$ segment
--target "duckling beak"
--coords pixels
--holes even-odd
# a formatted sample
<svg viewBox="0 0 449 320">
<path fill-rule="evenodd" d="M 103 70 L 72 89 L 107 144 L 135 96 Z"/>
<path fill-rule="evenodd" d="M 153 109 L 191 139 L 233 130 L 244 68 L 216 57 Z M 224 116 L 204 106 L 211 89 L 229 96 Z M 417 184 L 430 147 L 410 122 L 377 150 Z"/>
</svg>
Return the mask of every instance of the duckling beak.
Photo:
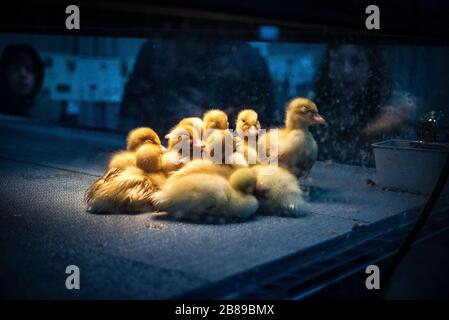
<svg viewBox="0 0 449 320">
<path fill-rule="evenodd" d="M 326 121 L 320 114 L 316 113 L 314 114 L 313 114 L 311 118 L 313 123 L 316 124 L 326 124 Z"/>
<path fill-rule="evenodd" d="M 258 129 L 256 128 L 257 127 L 253 125 L 249 127 L 248 133 L 251 135 L 257 135 L 258 133 Z"/>
</svg>

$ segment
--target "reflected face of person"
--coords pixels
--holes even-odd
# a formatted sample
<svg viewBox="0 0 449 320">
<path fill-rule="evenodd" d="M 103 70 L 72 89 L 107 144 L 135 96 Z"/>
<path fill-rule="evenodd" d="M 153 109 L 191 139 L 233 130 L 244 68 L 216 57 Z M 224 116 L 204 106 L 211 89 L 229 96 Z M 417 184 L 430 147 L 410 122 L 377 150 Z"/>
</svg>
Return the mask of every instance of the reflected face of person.
<svg viewBox="0 0 449 320">
<path fill-rule="evenodd" d="M 360 47 L 353 45 L 342 45 L 330 51 L 329 69 L 330 73 L 329 76 L 336 86 L 345 91 L 351 93 L 359 89 L 365 85 L 369 77 L 370 68 L 367 54 Z"/>
<path fill-rule="evenodd" d="M 13 63 L 9 66 L 8 71 L 8 78 L 9 86 L 10 90 L 13 95 L 24 97 L 31 95 L 33 90 L 35 86 L 36 78 L 34 71 L 34 66 L 32 58 L 27 55 L 22 54 L 18 56 Z"/>
</svg>

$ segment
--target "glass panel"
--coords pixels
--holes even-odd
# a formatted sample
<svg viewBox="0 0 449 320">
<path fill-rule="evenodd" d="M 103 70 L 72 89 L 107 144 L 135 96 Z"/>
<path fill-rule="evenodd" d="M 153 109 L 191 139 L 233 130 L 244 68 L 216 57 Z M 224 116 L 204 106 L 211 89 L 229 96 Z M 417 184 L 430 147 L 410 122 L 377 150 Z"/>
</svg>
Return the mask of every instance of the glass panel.
<svg viewBox="0 0 449 320">
<path fill-rule="evenodd" d="M 125 133 L 138 126 L 152 127 L 167 147 L 166 134 L 184 117 L 201 117 L 208 109 L 219 108 L 227 114 L 230 128 L 234 129 L 237 116 L 242 109 L 251 108 L 258 113 L 261 129 L 281 128 L 280 139 L 285 141 L 279 162 L 298 177 L 303 201 L 281 203 L 286 211 L 300 202 L 302 219 L 286 219 L 282 209 L 248 223 L 221 230 L 211 236 L 210 229 L 152 220 L 144 225 L 153 230 L 170 230 L 170 248 L 156 245 L 161 238 L 151 244 L 152 254 L 141 257 L 141 229 L 133 224 L 140 220 L 128 220 L 138 231 L 129 232 L 130 240 L 126 244 L 115 242 L 113 235 L 128 232 L 128 225 L 115 223 L 103 235 L 100 221 L 90 217 L 91 229 L 101 234 L 113 254 L 120 245 L 120 254 L 129 259 L 140 259 L 166 269 L 177 269 L 179 260 L 185 262 L 187 272 L 204 279 L 218 280 L 299 252 L 309 259 L 323 258 L 321 267 L 300 265 L 294 278 L 301 281 L 301 270 L 318 270 L 341 263 L 333 255 L 349 259 L 343 249 L 392 229 L 400 230 L 412 224 L 426 201 L 442 169 L 449 150 L 449 90 L 449 48 L 442 46 L 369 45 L 346 43 L 296 43 L 276 42 L 278 29 L 261 29 L 262 41 L 228 41 L 189 37 L 163 38 L 78 37 L 16 34 L 0 34 L 0 112 L 5 115 L 0 118 L 1 156 L 5 163 L 5 185 L 32 186 L 38 191 L 41 185 L 22 180 L 29 176 L 4 159 L 34 164 L 83 175 L 82 192 L 107 170 L 111 155 L 125 148 Z M 83 222 L 85 212 L 77 185 L 78 199 L 68 199 L 67 212 L 73 210 Z M 290 116 L 299 121 L 286 122 L 286 109 L 298 97 L 306 98 Z M 197 262 L 206 260 L 204 253 L 213 255 L 216 264 L 206 270 Z M 8 190 L 9 208 L 15 208 L 20 201 Z M 302 139 L 307 142 L 296 153 L 289 150 Z M 437 210 L 444 211 L 447 204 L 446 197 L 441 197 Z M 240 246 L 243 242 L 254 249 L 243 255 Z M 62 215 L 58 223 L 70 224 L 70 217 Z M 366 251 L 364 247 L 355 249 L 354 256 Z M 57 215 L 35 214 L 52 220 Z M 162 258 L 167 251 L 174 255 L 173 259 Z M 56 193 L 66 190 L 50 184 Z M 73 230 L 87 233 L 77 224 Z M 21 122 L 17 117 L 28 118 L 32 121 Z M 283 194 L 289 190 L 283 187 L 277 194 Z M 390 240 L 376 239 L 376 245 Z M 295 283 L 297 293 L 303 283 Z M 259 200 L 267 196 L 261 191 Z M 62 178 L 53 172 L 50 177 Z M 65 126 L 83 130 L 68 130 Z M 74 183 L 71 178 L 63 183 Z M 296 164 L 306 162 L 303 168 Z"/>
</svg>

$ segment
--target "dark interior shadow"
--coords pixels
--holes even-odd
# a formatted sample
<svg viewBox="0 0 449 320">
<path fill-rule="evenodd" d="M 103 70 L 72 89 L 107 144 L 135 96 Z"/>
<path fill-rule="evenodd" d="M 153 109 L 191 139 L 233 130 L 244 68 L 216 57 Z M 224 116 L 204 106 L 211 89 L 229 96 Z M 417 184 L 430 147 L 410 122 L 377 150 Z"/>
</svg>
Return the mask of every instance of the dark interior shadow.
<svg viewBox="0 0 449 320">
<path fill-rule="evenodd" d="M 142 212 L 128 212 L 124 211 L 119 213 L 98 212 L 93 212 L 88 209 L 86 209 L 86 212 L 93 215 L 104 216 L 110 215 L 117 216 L 136 216 L 146 214 L 148 214 L 148 211 Z"/>
<path fill-rule="evenodd" d="M 181 222 L 195 224 L 217 225 L 232 224 L 249 222 L 254 220 L 254 216 L 247 218 L 227 217 L 208 215 L 201 215 L 185 217 L 178 217 L 175 215 L 164 212 L 160 212 L 152 216 L 152 220 L 160 221 L 164 221 Z"/>
<path fill-rule="evenodd" d="M 309 203 L 318 202 L 331 202 L 333 203 L 342 202 L 342 198 L 338 196 L 338 193 L 336 196 L 336 189 L 328 188 L 324 188 L 315 186 L 307 185 L 301 185 L 300 187 L 303 192 L 304 197 L 305 201 Z"/>
</svg>

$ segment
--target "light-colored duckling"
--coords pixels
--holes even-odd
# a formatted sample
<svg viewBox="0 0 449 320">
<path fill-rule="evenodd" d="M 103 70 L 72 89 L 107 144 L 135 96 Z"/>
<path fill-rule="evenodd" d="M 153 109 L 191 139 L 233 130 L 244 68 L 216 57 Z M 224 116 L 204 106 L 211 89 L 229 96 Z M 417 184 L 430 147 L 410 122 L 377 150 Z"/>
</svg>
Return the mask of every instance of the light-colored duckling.
<svg viewBox="0 0 449 320">
<path fill-rule="evenodd" d="M 250 164 L 254 164 L 258 163 L 257 154 L 257 139 L 261 126 L 259 121 L 257 112 L 251 109 L 246 109 L 239 112 L 236 122 L 236 152 L 237 152 L 243 155 L 245 160 Z"/>
<path fill-rule="evenodd" d="M 167 175 L 182 168 L 185 164 L 194 159 L 201 158 L 202 151 L 205 146 L 201 139 L 202 135 L 202 127 L 192 126 L 187 123 L 182 124 L 180 123 L 170 131 L 170 133 L 165 136 L 168 140 L 168 149 L 162 156 L 162 166 L 163 170 Z"/>
<path fill-rule="evenodd" d="M 205 147 L 203 151 L 202 157 L 203 159 L 212 161 L 216 164 L 229 165 L 236 168 L 239 167 L 247 167 L 248 165 L 244 157 L 243 153 L 235 152 L 235 148 L 236 144 L 234 135 L 228 130 L 213 130 L 205 140 Z"/>
<path fill-rule="evenodd" d="M 209 160 L 200 159 L 196 159 L 186 164 L 184 167 L 173 173 L 168 179 L 168 181 L 179 178 L 185 176 L 195 174 L 202 174 L 217 175 L 228 179 L 235 170 L 234 166 L 217 164 Z"/>
<path fill-rule="evenodd" d="M 308 129 L 310 125 L 321 124 L 326 124 L 325 120 L 319 115 L 317 107 L 311 100 L 304 98 L 296 98 L 289 103 L 286 111 L 285 128 L 278 130 L 278 137 L 277 144 L 279 165 L 283 166 L 292 172 L 297 178 L 307 175 L 314 164 L 316 160 L 318 151 L 317 144 L 313 136 Z M 259 138 L 258 148 L 266 149 L 267 155 L 270 155 L 270 147 L 266 147 L 272 143 L 270 140 L 271 132 Z"/>
<path fill-rule="evenodd" d="M 207 215 L 224 217 L 247 218 L 254 214 L 259 206 L 257 200 L 253 195 L 257 180 L 254 171 L 246 168 L 236 170 L 230 177 L 229 180 L 221 176 L 212 174 L 202 173 L 194 173 L 169 179 L 160 190 L 152 195 L 152 199 L 158 209 L 162 211 L 165 211 L 178 217 L 195 217 Z"/>
<path fill-rule="evenodd" d="M 203 159 L 213 159 L 215 163 L 242 165 L 247 166 L 247 164 L 243 156 L 236 153 L 234 153 L 236 144 L 233 134 L 229 130 L 229 124 L 227 116 L 223 111 L 216 109 L 212 109 L 205 113 L 203 117 L 203 123 L 204 131 L 203 138 L 206 146 L 203 153 Z M 218 153 L 217 151 L 222 151 Z"/>
<path fill-rule="evenodd" d="M 258 165 L 251 168 L 257 173 L 257 183 L 255 193 L 260 205 L 260 209 L 261 213 L 276 214 L 276 215 L 291 216 L 297 217 L 303 215 L 304 201 L 303 193 L 299 187 L 298 180 L 294 175 L 284 168 L 272 165 Z"/>
<path fill-rule="evenodd" d="M 123 168 L 111 168 L 91 186 L 87 191 L 85 199 L 88 205 L 89 211 L 96 213 L 135 213 L 147 211 L 153 209 L 150 195 L 161 187 L 165 182 L 166 178 L 161 166 L 161 149 L 160 140 L 156 135 L 157 139 L 153 138 L 146 141 L 134 151 L 129 151 L 135 153 L 136 165 Z"/>
<path fill-rule="evenodd" d="M 158 181 L 153 181 L 150 175 L 144 172 L 143 170 L 136 167 L 131 166 L 124 169 L 110 169 L 88 189 L 85 197 L 88 207 L 88 212 L 106 214 L 133 213 L 145 212 L 153 210 L 151 195 L 163 185 Z"/>
<path fill-rule="evenodd" d="M 182 119 L 178 124 L 178 126 L 182 126 L 185 125 L 190 126 L 194 128 L 199 132 L 202 130 L 203 126 L 203 121 L 201 118 L 197 117 L 189 117 Z"/>
<path fill-rule="evenodd" d="M 229 124 L 228 119 L 226 113 L 218 109 L 213 109 L 206 112 L 203 117 L 203 122 L 204 130 L 207 135 L 207 131 L 212 129 L 225 130 L 229 128 Z"/>
<path fill-rule="evenodd" d="M 127 167 L 132 166 L 136 166 L 136 157 L 135 152 L 125 151 L 120 151 L 113 154 L 108 164 L 108 169 L 124 169 Z"/>
<path fill-rule="evenodd" d="M 257 135 L 261 127 L 260 123 L 258 119 L 258 115 L 256 111 L 251 109 L 245 109 L 241 111 L 240 111 L 237 118 L 236 123 L 236 130 L 238 133 L 252 135 Z"/>
<path fill-rule="evenodd" d="M 123 169 L 129 166 L 136 166 L 136 152 L 139 147 L 143 145 L 148 143 L 158 145 L 162 150 L 166 149 L 161 145 L 160 137 L 150 128 L 144 127 L 140 127 L 134 129 L 130 131 L 127 137 L 127 151 L 120 151 L 114 154 L 111 158 L 108 165 L 108 169 L 119 168 Z"/>
<path fill-rule="evenodd" d="M 161 141 L 158 135 L 155 131 L 150 128 L 146 127 L 140 127 L 134 129 L 130 131 L 127 137 L 127 151 L 135 151 L 142 145 L 147 142 L 161 146 Z"/>
</svg>

